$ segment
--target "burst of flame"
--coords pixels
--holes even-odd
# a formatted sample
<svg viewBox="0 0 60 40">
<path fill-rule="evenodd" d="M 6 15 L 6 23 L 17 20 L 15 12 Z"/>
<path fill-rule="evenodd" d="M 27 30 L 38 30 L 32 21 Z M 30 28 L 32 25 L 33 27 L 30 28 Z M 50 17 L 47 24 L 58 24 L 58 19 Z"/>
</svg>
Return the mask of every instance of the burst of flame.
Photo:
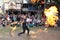
<svg viewBox="0 0 60 40">
<path fill-rule="evenodd" d="M 16 30 L 16 26 L 12 28 L 12 31 Z"/>
<path fill-rule="evenodd" d="M 16 25 L 11 29 L 11 36 L 15 37 L 14 36 L 14 32 L 17 28 Z M 16 22 L 14 22 L 11 24 L 17 24 L 17 20 Z"/>
<path fill-rule="evenodd" d="M 34 5 L 35 2 L 39 2 L 41 0 L 31 0 L 31 1 Z"/>
<path fill-rule="evenodd" d="M 16 31 L 16 25 L 12 28 L 12 33 L 15 29 Z M 11 23 L 13 24 L 17 24 L 17 20 L 16 22 Z"/>
<path fill-rule="evenodd" d="M 14 31 L 16 30 L 16 26 L 12 28 L 11 32 L 11 36 L 14 37 Z"/>
<path fill-rule="evenodd" d="M 55 25 L 57 20 L 58 20 L 58 15 L 57 17 L 58 10 L 56 6 L 51 6 L 48 10 L 47 7 L 44 11 L 44 13 L 46 17 L 45 25 L 46 24 L 53 26 Z"/>
</svg>

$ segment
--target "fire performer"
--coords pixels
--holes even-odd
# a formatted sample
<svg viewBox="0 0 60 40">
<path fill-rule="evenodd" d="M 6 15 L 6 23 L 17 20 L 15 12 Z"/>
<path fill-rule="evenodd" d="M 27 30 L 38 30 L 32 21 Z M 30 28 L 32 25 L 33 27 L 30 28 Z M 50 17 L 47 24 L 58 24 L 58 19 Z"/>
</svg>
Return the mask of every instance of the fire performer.
<svg viewBox="0 0 60 40">
<path fill-rule="evenodd" d="M 18 36 L 20 36 L 20 34 L 24 34 L 27 29 L 28 33 L 27 34 L 28 36 L 30 31 L 27 25 L 26 24 L 26 19 L 24 19 L 22 23 L 22 27 L 23 31 L 24 32 L 18 33 Z"/>
</svg>

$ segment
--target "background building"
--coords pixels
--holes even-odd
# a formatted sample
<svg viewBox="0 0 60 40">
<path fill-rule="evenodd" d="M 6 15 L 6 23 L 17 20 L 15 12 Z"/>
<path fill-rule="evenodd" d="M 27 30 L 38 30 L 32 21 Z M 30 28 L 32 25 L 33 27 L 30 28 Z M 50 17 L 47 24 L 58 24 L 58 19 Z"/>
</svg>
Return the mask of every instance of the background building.
<svg viewBox="0 0 60 40">
<path fill-rule="evenodd" d="M 3 5 L 5 14 L 6 12 L 10 13 L 11 12 L 12 14 L 12 10 L 15 11 L 21 11 L 22 0 L 3 0 Z"/>
</svg>

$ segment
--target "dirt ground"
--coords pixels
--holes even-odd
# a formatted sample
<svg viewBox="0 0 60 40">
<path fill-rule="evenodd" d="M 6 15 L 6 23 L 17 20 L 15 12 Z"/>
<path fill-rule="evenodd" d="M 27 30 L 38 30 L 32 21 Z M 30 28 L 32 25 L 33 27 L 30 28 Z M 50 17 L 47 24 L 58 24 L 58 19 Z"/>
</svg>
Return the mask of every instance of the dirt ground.
<svg viewBox="0 0 60 40">
<path fill-rule="evenodd" d="M 60 40 L 60 30 L 50 30 L 50 29 L 46 31 L 46 29 L 44 30 L 42 29 L 35 30 L 35 29 L 34 30 L 32 29 L 32 30 L 30 30 L 30 36 L 27 36 L 27 34 L 26 33 L 19 36 L 18 36 L 18 33 L 22 31 L 17 30 L 13 33 L 14 34 L 14 36 L 12 36 L 10 35 L 10 32 L 2 32 L 0 31 L 0 40 Z M 37 29 L 37 28 L 36 28 Z"/>
</svg>

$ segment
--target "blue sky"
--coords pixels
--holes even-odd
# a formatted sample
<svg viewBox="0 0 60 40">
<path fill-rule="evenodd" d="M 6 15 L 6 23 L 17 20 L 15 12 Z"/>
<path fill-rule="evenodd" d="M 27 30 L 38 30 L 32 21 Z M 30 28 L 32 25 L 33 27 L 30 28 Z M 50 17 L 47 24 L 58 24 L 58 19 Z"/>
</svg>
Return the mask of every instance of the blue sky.
<svg viewBox="0 0 60 40">
<path fill-rule="evenodd" d="M 0 7 L 2 5 L 3 1 L 4 0 L 0 0 Z"/>
</svg>

